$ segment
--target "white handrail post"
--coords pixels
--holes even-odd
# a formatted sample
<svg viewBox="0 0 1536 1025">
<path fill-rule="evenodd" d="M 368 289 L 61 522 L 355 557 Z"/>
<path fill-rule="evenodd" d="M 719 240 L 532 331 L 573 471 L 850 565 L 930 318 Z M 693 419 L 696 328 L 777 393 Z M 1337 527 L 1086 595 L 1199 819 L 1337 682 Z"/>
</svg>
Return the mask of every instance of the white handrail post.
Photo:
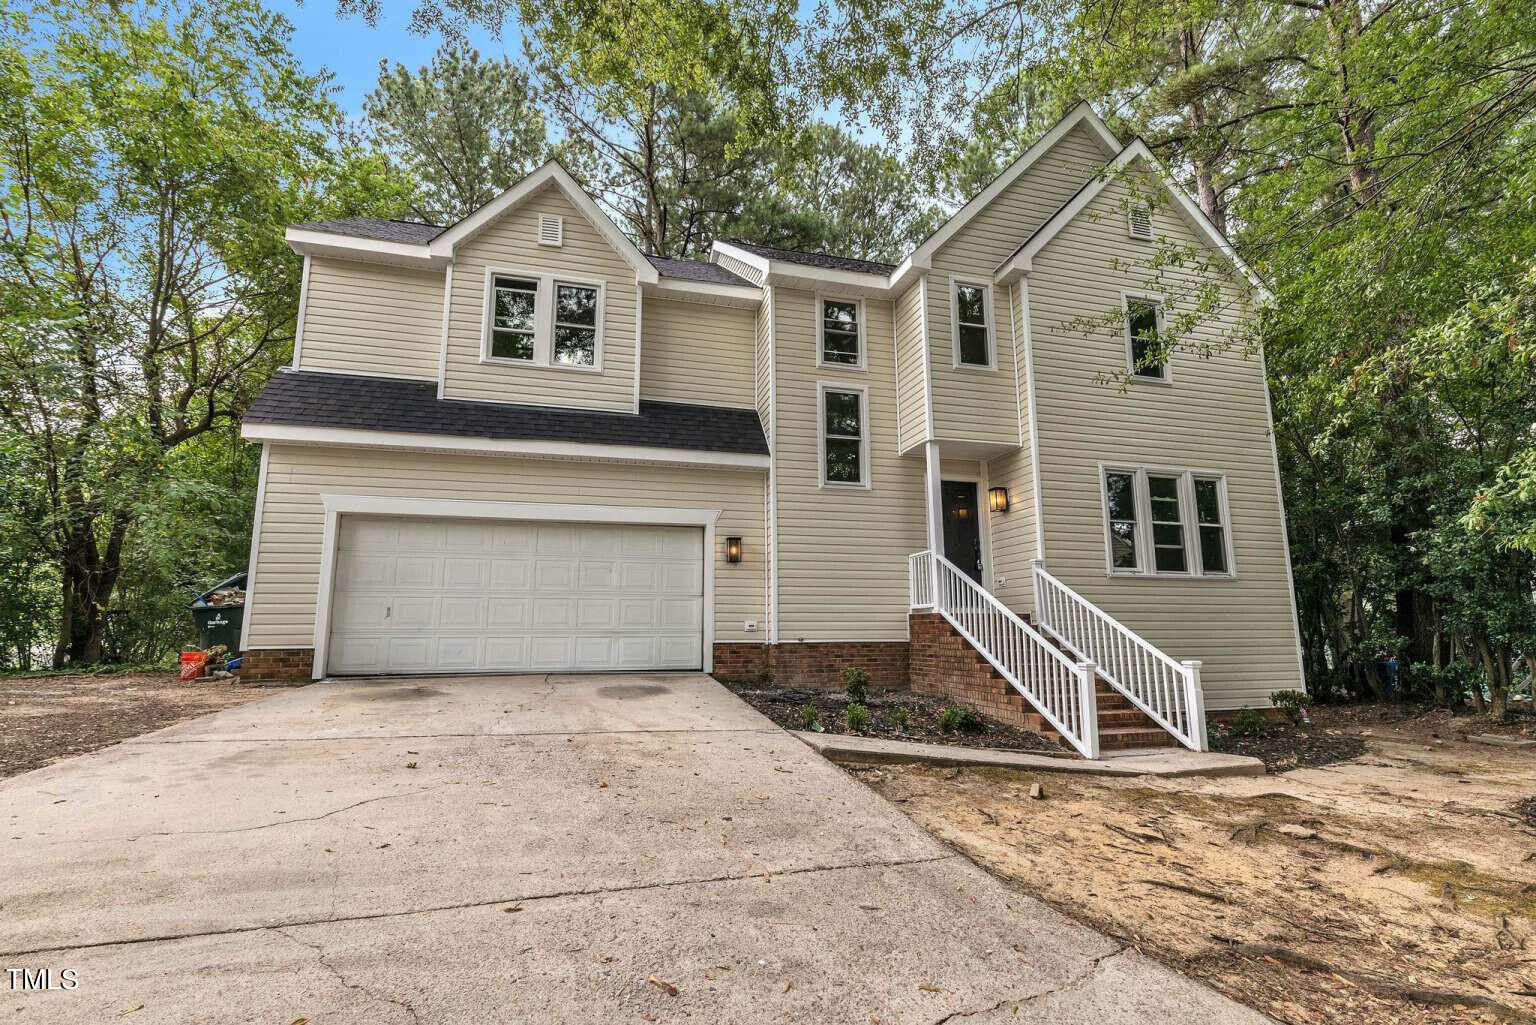
<svg viewBox="0 0 1536 1025">
<path fill-rule="evenodd" d="M 1181 663 L 1184 670 L 1184 680 L 1190 732 L 1194 751 L 1208 751 L 1208 740 L 1201 674 L 1202 661 L 1196 660 L 1186 660 Z"/>
<path fill-rule="evenodd" d="M 1077 668 L 1083 753 L 1087 759 L 1097 759 L 1099 755 L 1099 734 L 1097 722 L 1097 708 L 1096 685 L 1097 667 L 1093 661 L 1087 660 L 1078 664 Z"/>
<path fill-rule="evenodd" d="M 1046 567 L 1043 559 L 1034 559 L 1030 561 L 1031 581 L 1031 588 L 1033 597 L 1035 618 L 1039 625 L 1044 627 L 1049 625 L 1049 617 L 1047 613 L 1047 602 L 1041 598 L 1043 585 L 1042 573 Z"/>
</svg>

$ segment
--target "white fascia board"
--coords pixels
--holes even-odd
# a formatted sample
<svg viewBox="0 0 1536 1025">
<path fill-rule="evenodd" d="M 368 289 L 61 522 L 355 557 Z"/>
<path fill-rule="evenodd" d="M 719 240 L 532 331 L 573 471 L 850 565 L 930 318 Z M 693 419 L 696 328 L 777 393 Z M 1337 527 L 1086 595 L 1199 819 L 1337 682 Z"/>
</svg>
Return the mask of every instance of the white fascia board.
<svg viewBox="0 0 1536 1025">
<path fill-rule="evenodd" d="M 968 202 L 919 246 L 890 276 L 892 287 L 900 287 L 915 273 L 931 268 L 933 255 L 960 230 L 993 202 L 1024 173 L 1080 124 L 1088 126 L 1108 158 L 1122 150 L 1122 144 L 1087 102 L 1080 102 L 985 188 Z"/>
<path fill-rule="evenodd" d="M 291 227 L 285 230 L 285 240 L 294 252 L 303 256 L 316 256 L 430 269 L 442 269 L 450 260 L 434 256 L 428 246 L 354 237 L 340 234 Z"/>
<path fill-rule="evenodd" d="M 729 256 L 757 270 L 766 277 L 770 268 L 770 261 L 765 258 L 727 242 L 716 240 L 711 243 L 711 255 L 719 253 Z"/>
<path fill-rule="evenodd" d="M 241 436 L 249 440 L 294 444 L 372 447 L 478 454 L 709 466 L 727 468 L 768 469 L 770 456 L 746 453 L 713 452 L 685 449 L 522 439 L 499 439 L 372 430 L 250 423 L 242 426 Z"/>
<path fill-rule="evenodd" d="M 735 285 L 717 282 L 703 282 L 684 279 L 662 277 L 654 284 L 643 286 L 644 294 L 658 298 L 673 299 L 718 305 L 756 308 L 764 299 L 764 289 L 750 285 Z"/>
<path fill-rule="evenodd" d="M 1273 302 L 1274 297 L 1261 277 L 1247 265 L 1200 207 L 1177 185 L 1139 137 L 1124 148 L 1107 167 L 1083 187 L 1010 256 L 1000 264 L 994 273 L 994 282 L 1006 286 L 1031 271 L 1033 257 L 1094 200 L 1124 169 L 1137 160 L 1145 161 L 1172 198 L 1184 219 L 1211 245 L 1223 253 L 1256 290 L 1264 302 Z"/>
<path fill-rule="evenodd" d="M 550 160 L 510 188 L 445 231 L 429 243 L 428 247 L 434 256 L 451 259 L 455 247 L 461 242 L 469 239 L 547 185 L 555 185 L 634 270 L 638 281 L 643 284 L 656 282 L 659 276 L 653 265 L 556 160 Z"/>
</svg>

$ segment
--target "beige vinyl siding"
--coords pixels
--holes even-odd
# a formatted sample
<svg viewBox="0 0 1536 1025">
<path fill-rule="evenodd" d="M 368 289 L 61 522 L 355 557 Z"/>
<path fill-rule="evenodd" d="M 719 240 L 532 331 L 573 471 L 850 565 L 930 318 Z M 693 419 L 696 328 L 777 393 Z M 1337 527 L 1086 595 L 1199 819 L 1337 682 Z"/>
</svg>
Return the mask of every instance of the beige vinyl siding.
<svg viewBox="0 0 1536 1025">
<path fill-rule="evenodd" d="M 815 296 L 808 291 L 773 289 L 772 310 L 775 338 L 775 476 L 777 488 L 779 642 L 851 640 L 904 640 L 907 636 L 908 589 L 907 557 L 925 546 L 922 460 L 899 456 L 896 445 L 896 400 L 892 303 L 866 299 L 866 370 L 815 366 Z M 870 488 L 820 487 L 817 382 L 867 387 Z"/>
<path fill-rule="evenodd" d="M 1208 358 L 1180 350 L 1172 358 L 1172 385 L 1135 381 L 1126 392 L 1094 380 L 1096 374 L 1126 369 L 1124 329 L 1075 325 L 1072 321 L 1120 309 L 1123 291 L 1144 287 L 1147 275 L 1130 268 L 1155 252 L 1152 244 L 1129 241 L 1124 214 L 1125 185 L 1110 186 L 1034 258 L 1029 287 L 1038 408 L 1047 568 L 1176 659 L 1201 659 L 1208 706 L 1214 709 L 1266 705 L 1272 691 L 1302 687 L 1283 540 L 1283 523 L 1266 413 L 1265 385 L 1260 360 L 1229 349 Z M 1108 576 L 1099 469 L 1102 462 L 1221 472 L 1227 476 L 1236 573 L 1235 580 Z M 1200 327 L 1183 343 L 1219 346 L 1243 322 L 1231 303 L 1221 317 Z M 1157 285 L 1172 313 L 1198 283 L 1193 270 L 1168 270 Z M 1164 204 L 1155 214 L 1156 231 L 1179 245 L 1195 243 L 1195 233 Z"/>
<path fill-rule="evenodd" d="M 1023 445 L 1013 452 L 992 459 L 985 465 L 989 486 L 1007 487 L 1011 506 L 1005 514 L 988 512 L 990 535 L 994 592 L 1009 607 L 1021 612 L 1031 609 L 1034 603 L 1030 564 L 1037 556 L 1038 541 L 1035 511 L 1034 454 L 1029 429 L 1028 380 L 1028 349 L 1025 331 L 1025 284 L 1017 283 L 1007 291 L 1014 324 L 1018 325 L 1017 370 L 1020 426 Z"/>
<path fill-rule="evenodd" d="M 298 369 L 437 380 L 440 359 L 444 273 L 311 256 L 305 297 L 304 326 Z"/>
<path fill-rule="evenodd" d="M 895 300 L 895 358 L 898 394 L 897 438 L 899 451 L 906 452 L 927 440 L 928 428 L 927 387 L 923 363 L 925 342 L 923 317 L 924 279 L 922 277 Z"/>
<path fill-rule="evenodd" d="M 754 309 L 681 301 L 646 298 L 642 310 L 642 347 L 640 395 L 642 399 L 699 403 L 722 406 L 751 407 L 756 402 L 754 356 L 757 313 Z"/>
<path fill-rule="evenodd" d="M 1006 289 L 992 289 L 993 370 L 955 367 L 952 329 L 951 282 L 957 279 L 980 284 L 989 283 L 998 265 L 1105 164 L 1108 158 L 1086 126 L 1078 125 L 934 253 L 928 289 L 934 432 L 939 439 L 1019 444 L 1019 423 L 1014 370 L 1015 326 Z"/>
<path fill-rule="evenodd" d="M 445 398 L 632 411 L 634 400 L 636 284 L 635 271 L 556 186 L 542 189 L 456 249 L 444 391 Z M 601 371 L 481 361 L 486 302 L 487 267 L 532 273 L 569 275 L 575 281 L 600 281 L 604 287 L 601 329 Z M 560 247 L 542 246 L 535 241 L 539 214 L 562 216 L 565 243 Z"/>
<path fill-rule="evenodd" d="M 723 512 L 716 526 L 715 604 L 716 641 L 761 641 L 762 634 L 744 632 L 743 621 L 764 618 L 764 475 L 763 471 L 536 459 L 274 444 L 269 450 L 258 559 L 251 582 L 252 610 L 247 647 L 304 648 L 312 647 L 322 542 L 324 493 L 430 499 L 718 509 Z M 733 565 L 723 562 L 724 537 L 743 537 L 743 562 Z"/>
</svg>

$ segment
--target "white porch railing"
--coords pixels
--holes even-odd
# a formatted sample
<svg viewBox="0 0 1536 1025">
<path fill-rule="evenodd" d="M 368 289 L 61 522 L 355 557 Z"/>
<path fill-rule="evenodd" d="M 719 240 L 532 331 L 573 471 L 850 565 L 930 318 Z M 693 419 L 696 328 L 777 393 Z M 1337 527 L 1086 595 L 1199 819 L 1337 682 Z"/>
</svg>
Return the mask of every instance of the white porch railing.
<svg viewBox="0 0 1536 1025">
<path fill-rule="evenodd" d="M 927 550 L 909 557 L 910 589 L 913 608 L 932 608 L 944 617 L 1030 704 L 1086 758 L 1097 758 L 1099 749 L 1095 687 L 1095 668 L 1091 661 L 1075 662 L 942 555 Z"/>
<path fill-rule="evenodd" d="M 1199 661 L 1177 662 L 1059 580 L 1036 561 L 1033 567 L 1036 619 L 1041 629 L 1057 639 L 1078 658 L 1092 661 L 1102 677 L 1156 723 L 1194 751 L 1206 751 L 1208 747 Z"/>
</svg>

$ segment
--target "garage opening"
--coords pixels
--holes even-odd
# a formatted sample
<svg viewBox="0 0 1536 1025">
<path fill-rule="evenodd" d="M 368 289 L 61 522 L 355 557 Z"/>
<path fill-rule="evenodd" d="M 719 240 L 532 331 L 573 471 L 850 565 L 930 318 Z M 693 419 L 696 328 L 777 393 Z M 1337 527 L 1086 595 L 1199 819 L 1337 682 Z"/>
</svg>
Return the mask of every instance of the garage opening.
<svg viewBox="0 0 1536 1025">
<path fill-rule="evenodd" d="M 338 523 L 326 672 L 336 675 L 646 670 L 697 670 L 703 666 L 704 574 L 703 531 L 700 527 L 342 515 Z"/>
</svg>

